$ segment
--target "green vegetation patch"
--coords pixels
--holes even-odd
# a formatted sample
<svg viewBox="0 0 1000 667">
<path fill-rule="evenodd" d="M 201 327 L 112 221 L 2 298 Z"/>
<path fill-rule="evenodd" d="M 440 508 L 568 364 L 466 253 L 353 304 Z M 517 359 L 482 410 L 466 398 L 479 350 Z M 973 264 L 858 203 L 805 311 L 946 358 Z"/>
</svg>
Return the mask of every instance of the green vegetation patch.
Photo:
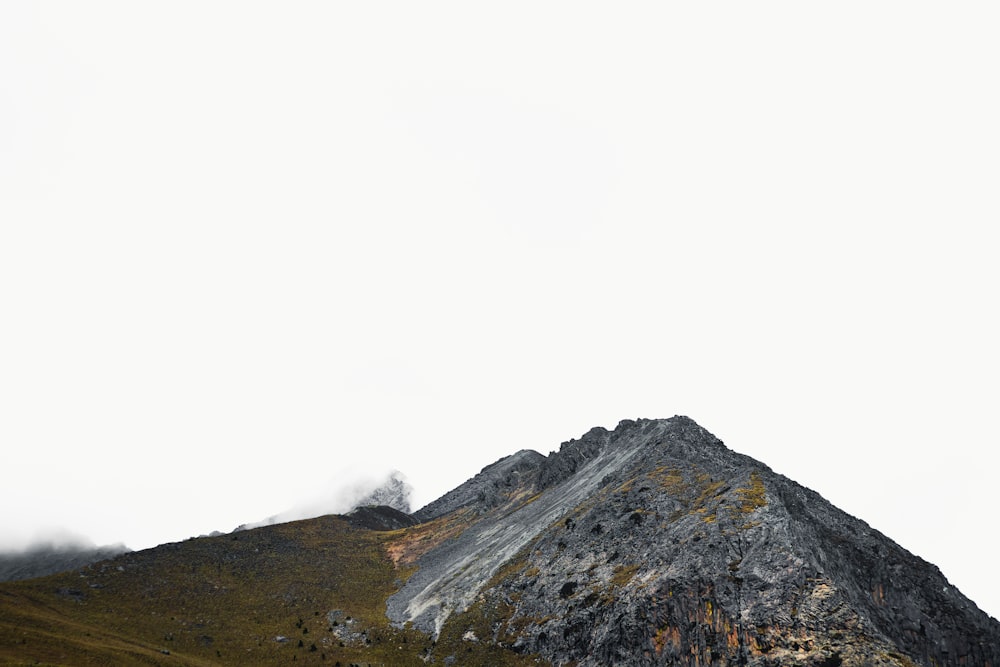
<svg viewBox="0 0 1000 667">
<path fill-rule="evenodd" d="M 385 614 L 385 602 L 415 570 L 406 556 L 440 539 L 425 525 L 399 531 L 372 531 L 353 527 L 339 517 L 329 516 L 214 537 L 199 538 L 128 554 L 75 571 L 29 581 L 0 584 L 0 664 L 149 665 L 312 665 L 361 664 L 424 667 L 454 654 L 461 665 L 536 665 L 535 656 L 522 656 L 493 642 L 494 632 L 512 613 L 512 607 L 483 602 L 449 620 L 436 645 L 432 638 L 409 627 L 392 627 Z M 447 536 L 462 528 L 462 518 L 437 525 Z M 507 566 L 501 574 L 509 576 L 525 567 L 522 559 Z"/>
<path fill-rule="evenodd" d="M 398 535 L 353 528 L 340 518 L 329 516 L 220 536 L 194 539 L 129 554 L 79 570 L 40 579 L 0 585 L 0 663 L 41 661 L 56 664 L 144 664 L 205 665 L 210 664 L 271 665 L 293 660 L 298 664 L 334 665 L 366 662 L 399 665 L 424 665 L 418 656 L 431 640 L 416 631 L 391 628 L 385 616 L 385 601 L 413 570 L 395 566 L 387 554 L 387 543 Z"/>
<path fill-rule="evenodd" d="M 618 565 L 614 570 L 610 582 L 614 587 L 622 587 L 628 584 L 634 577 L 639 570 L 640 566 L 636 564 L 630 565 Z"/>
<path fill-rule="evenodd" d="M 722 480 L 715 480 L 709 474 L 693 469 L 687 475 L 677 467 L 660 466 L 649 473 L 648 477 L 672 498 L 680 503 L 684 509 L 671 516 L 671 521 L 675 521 L 686 515 L 696 514 L 706 523 L 715 523 L 717 519 L 716 515 L 720 501 L 720 495 L 726 491 L 726 483 Z"/>
<path fill-rule="evenodd" d="M 445 624 L 434 649 L 434 664 L 443 664 L 447 658 L 453 657 L 455 665 L 474 667 L 495 667 L 550 664 L 533 655 L 524 655 L 514 652 L 503 640 L 512 640 L 517 636 L 510 633 L 515 627 L 510 625 L 515 609 L 512 605 L 496 595 L 483 596 L 466 611 L 451 616 Z"/>
</svg>

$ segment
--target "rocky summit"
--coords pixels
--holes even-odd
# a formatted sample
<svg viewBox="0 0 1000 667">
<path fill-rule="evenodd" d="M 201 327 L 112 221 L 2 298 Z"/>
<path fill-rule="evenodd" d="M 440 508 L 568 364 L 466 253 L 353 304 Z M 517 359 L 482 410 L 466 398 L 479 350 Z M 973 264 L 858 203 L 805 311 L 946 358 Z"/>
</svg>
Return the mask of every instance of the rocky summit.
<svg viewBox="0 0 1000 667">
<path fill-rule="evenodd" d="M 500 642 L 514 650 L 536 653 L 555 664 L 606 665 L 1000 665 L 1000 626 L 949 584 L 936 567 L 911 554 L 863 522 L 833 507 L 817 494 L 735 452 L 689 418 L 677 417 L 667 420 L 622 421 L 613 432 L 598 427 L 546 458 L 526 451 L 504 459 L 421 512 L 424 522 L 464 511 L 476 517 L 464 531 L 416 558 L 417 571 L 389 601 L 388 614 L 397 623 L 411 622 L 427 633 L 439 633 L 451 614 L 477 607 L 492 623 L 483 640 Z M 448 499 L 466 498 L 475 488 L 476 499 L 458 507 Z"/>
<path fill-rule="evenodd" d="M 391 507 L 361 507 L 345 517 L 326 517 L 199 539 L 130 554 L 65 575 L 0 586 L 0 659 L 76 664 L 103 659 L 117 663 L 186 664 L 467 665 L 556 665 L 811 666 L 1000 666 L 1000 623 L 980 611 L 935 568 L 816 494 L 725 445 L 688 417 L 622 422 L 612 431 L 597 427 L 547 456 L 525 449 L 488 466 L 470 480 L 411 515 Z"/>
</svg>

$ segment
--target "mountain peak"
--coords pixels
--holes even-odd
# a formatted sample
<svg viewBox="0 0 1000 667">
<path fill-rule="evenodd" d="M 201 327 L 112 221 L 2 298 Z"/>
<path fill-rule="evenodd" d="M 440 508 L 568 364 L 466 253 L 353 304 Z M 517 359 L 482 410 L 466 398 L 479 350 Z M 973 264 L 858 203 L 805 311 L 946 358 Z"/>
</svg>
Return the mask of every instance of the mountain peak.
<svg viewBox="0 0 1000 667">
<path fill-rule="evenodd" d="M 411 504 L 412 488 L 399 471 L 393 471 L 385 482 L 375 488 L 359 499 L 353 502 L 353 509 L 369 506 L 387 506 L 407 514 L 411 513 Z"/>
<path fill-rule="evenodd" d="M 452 611 L 465 609 L 498 568 L 560 517 L 622 483 L 655 458 L 649 451 L 685 450 L 722 445 L 719 441 L 686 416 L 663 420 L 624 420 L 612 431 L 595 427 L 579 438 L 562 443 L 559 450 L 546 457 L 535 455 L 509 456 L 486 468 L 478 475 L 415 514 L 422 522 L 467 507 L 481 517 L 456 539 L 443 544 L 395 596 L 389 599 L 389 616 L 398 623 L 411 622 L 427 632 L 438 633 Z"/>
<path fill-rule="evenodd" d="M 514 609 L 503 622 L 520 628 L 511 640 L 514 650 L 540 654 L 556 664 L 648 664 L 634 659 L 635 646 L 649 646 L 649 664 L 786 664 L 810 658 L 812 664 L 913 664 L 891 656 L 906 655 L 923 664 L 953 664 L 956 655 L 974 665 L 1000 661 L 1000 626 L 951 586 L 937 570 L 865 524 L 759 462 L 732 451 L 692 419 L 680 416 L 662 420 L 624 420 L 612 431 L 596 427 L 546 457 L 530 456 L 516 476 L 490 474 L 513 466 L 490 467 L 455 491 L 470 499 L 470 486 L 491 485 L 490 503 L 442 504 L 426 515 L 464 524 L 460 533 L 417 558 L 417 571 L 388 602 L 388 616 L 398 624 L 408 623 L 435 636 L 481 608 Z"/>
</svg>

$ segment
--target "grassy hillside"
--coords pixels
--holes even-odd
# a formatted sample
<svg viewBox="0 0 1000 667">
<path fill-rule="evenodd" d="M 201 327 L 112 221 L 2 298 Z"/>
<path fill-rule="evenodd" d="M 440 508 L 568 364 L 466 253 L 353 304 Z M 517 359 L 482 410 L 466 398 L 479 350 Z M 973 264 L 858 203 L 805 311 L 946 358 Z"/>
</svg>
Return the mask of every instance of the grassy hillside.
<svg viewBox="0 0 1000 667">
<path fill-rule="evenodd" d="M 306 665 L 425 665 L 424 656 L 439 664 L 453 654 L 461 665 L 538 664 L 532 659 L 479 642 L 461 641 L 459 631 L 443 632 L 439 646 L 415 630 L 391 628 L 385 616 L 385 600 L 412 573 L 412 566 L 389 559 L 389 550 L 427 536 L 428 524 L 400 531 L 378 532 L 354 528 L 339 517 L 328 516 L 221 536 L 195 539 L 123 555 L 76 571 L 27 581 L 0 584 L 0 664 L 274 665 L 290 662 Z"/>
</svg>

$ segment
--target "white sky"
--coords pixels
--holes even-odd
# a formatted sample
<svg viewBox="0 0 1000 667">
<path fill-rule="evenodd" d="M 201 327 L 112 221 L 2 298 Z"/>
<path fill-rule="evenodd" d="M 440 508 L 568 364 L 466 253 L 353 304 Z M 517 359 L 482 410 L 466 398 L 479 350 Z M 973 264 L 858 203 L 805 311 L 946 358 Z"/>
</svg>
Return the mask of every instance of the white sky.
<svg viewBox="0 0 1000 667">
<path fill-rule="evenodd" d="M 267 517 L 346 482 L 357 470 L 403 470 L 423 505 L 497 459 L 524 447 L 546 452 L 595 425 L 613 426 L 622 418 L 690 415 L 729 444 L 812 488 L 928 560 L 985 610 L 1000 616 L 1000 583 L 995 576 L 998 345 L 996 225 L 1000 219 L 1000 12 L 992 2 L 522 3 L 130 2 L 4 2 L 0 10 L 0 543 L 13 546 L 58 529 L 141 548 Z"/>
</svg>

